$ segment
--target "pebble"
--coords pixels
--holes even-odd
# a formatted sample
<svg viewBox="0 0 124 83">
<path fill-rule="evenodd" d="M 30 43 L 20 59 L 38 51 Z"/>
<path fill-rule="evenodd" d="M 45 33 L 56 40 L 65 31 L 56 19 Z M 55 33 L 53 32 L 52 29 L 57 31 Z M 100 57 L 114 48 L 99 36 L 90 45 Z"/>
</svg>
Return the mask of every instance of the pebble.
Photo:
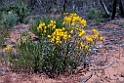
<svg viewBox="0 0 124 83">
<path fill-rule="evenodd" d="M 123 74 L 122 72 L 121 77 L 124 77 L 124 73 Z"/>
<path fill-rule="evenodd" d="M 0 70 L 0 73 L 2 76 L 5 75 L 6 68 L 4 67 L 3 66 Z"/>
<path fill-rule="evenodd" d="M 119 45 L 122 47 L 124 47 L 124 43 L 123 43 Z"/>
<path fill-rule="evenodd" d="M 103 45 L 101 43 L 100 45 L 96 45 L 96 49 L 103 48 Z"/>
</svg>

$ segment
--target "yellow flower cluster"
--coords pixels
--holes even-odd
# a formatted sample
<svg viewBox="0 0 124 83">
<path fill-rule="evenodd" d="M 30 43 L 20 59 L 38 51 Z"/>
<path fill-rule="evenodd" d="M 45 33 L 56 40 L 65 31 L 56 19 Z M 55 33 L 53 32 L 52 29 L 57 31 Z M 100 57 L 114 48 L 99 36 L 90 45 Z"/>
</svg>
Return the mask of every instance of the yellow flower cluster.
<svg viewBox="0 0 124 83">
<path fill-rule="evenodd" d="M 80 46 L 83 52 L 91 52 L 91 50 L 90 46 L 85 44 L 84 42 L 84 45 L 81 41 L 79 44 L 79 48 Z"/>
<path fill-rule="evenodd" d="M 83 30 L 79 31 L 78 37 L 81 37 L 86 33 L 85 30 L 81 29 Z"/>
<path fill-rule="evenodd" d="M 56 44 L 60 44 L 63 43 L 61 42 L 70 38 L 70 34 L 69 36 L 66 31 L 62 29 L 57 29 L 52 33 L 51 37 L 49 34 L 48 37 L 48 38 L 52 38 L 51 39 L 52 44 L 54 41 Z"/>
<path fill-rule="evenodd" d="M 92 43 L 93 41 L 94 40 L 90 37 L 86 36 L 85 37 L 86 42 Z"/>
<path fill-rule="evenodd" d="M 92 47 L 97 43 L 95 42 L 99 40 L 103 40 L 103 39 L 99 34 L 98 30 L 94 29 L 92 29 L 92 33 L 91 36 L 85 36 L 84 40 L 83 42 L 81 38 L 79 41 L 78 43 L 77 41 L 77 45 L 79 45 L 79 48 L 83 51 L 81 52 L 85 52 L 88 53 L 92 51 Z M 79 39 L 80 38 L 82 37 L 83 34 L 84 36 L 85 32 L 82 28 L 82 32 L 78 27 L 76 30 L 81 33 L 78 34 Z"/>
<path fill-rule="evenodd" d="M 51 28 L 55 29 L 56 27 L 56 21 L 52 20 L 51 20 L 47 27 L 50 28 Z"/>
<path fill-rule="evenodd" d="M 27 39 L 25 36 L 22 36 L 21 38 L 23 43 L 25 43 Z"/>
<path fill-rule="evenodd" d="M 8 51 L 10 51 L 12 49 L 12 45 L 7 45 L 9 46 L 6 46 L 5 50 Z"/>
<path fill-rule="evenodd" d="M 40 23 L 38 27 L 37 28 L 38 32 L 42 32 L 43 28 L 46 29 L 45 23 Z"/>
<path fill-rule="evenodd" d="M 98 40 L 99 34 L 99 33 L 96 29 L 92 29 L 92 33 L 91 37 L 96 40 L 97 38 Z"/>
<path fill-rule="evenodd" d="M 38 27 L 37 26 L 37 31 L 41 33 L 41 34 L 45 36 L 51 34 L 56 27 L 56 21 L 52 20 L 49 21 L 51 22 L 47 25 L 44 23 L 40 23 Z"/>
<path fill-rule="evenodd" d="M 75 13 L 76 14 L 70 14 L 70 15 L 65 17 L 63 23 L 64 26 L 68 24 L 72 26 L 70 27 L 76 27 L 74 26 L 79 27 L 85 28 L 83 27 L 85 27 L 87 23 L 86 24 L 86 20 L 82 19 L 83 18 L 79 16 Z"/>
<path fill-rule="evenodd" d="M 92 36 L 91 34 L 92 39 L 97 40 L 99 39 L 101 42 L 103 39 L 104 38 L 100 37 L 98 30 L 94 29 L 92 29 Z"/>
</svg>

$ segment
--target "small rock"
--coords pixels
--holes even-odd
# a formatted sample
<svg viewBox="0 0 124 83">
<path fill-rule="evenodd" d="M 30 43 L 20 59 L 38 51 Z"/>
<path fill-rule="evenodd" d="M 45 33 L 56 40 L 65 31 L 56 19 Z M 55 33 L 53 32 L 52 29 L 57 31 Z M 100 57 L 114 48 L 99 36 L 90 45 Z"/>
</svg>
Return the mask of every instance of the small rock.
<svg viewBox="0 0 124 83">
<path fill-rule="evenodd" d="M 94 48 L 93 49 L 91 53 L 93 54 L 96 54 L 98 49 Z"/>
<path fill-rule="evenodd" d="M 121 46 L 122 48 L 124 45 L 124 43 L 119 45 Z"/>
<path fill-rule="evenodd" d="M 103 45 L 97 45 L 96 47 L 97 49 L 102 48 L 103 48 Z"/>
<path fill-rule="evenodd" d="M 112 75 L 116 77 L 117 75 L 116 74 Z"/>
<path fill-rule="evenodd" d="M 6 68 L 4 67 L 3 66 L 0 70 L 0 73 L 2 76 L 5 75 Z"/>
<path fill-rule="evenodd" d="M 124 73 L 120 73 L 122 74 L 119 76 L 124 77 Z"/>
</svg>

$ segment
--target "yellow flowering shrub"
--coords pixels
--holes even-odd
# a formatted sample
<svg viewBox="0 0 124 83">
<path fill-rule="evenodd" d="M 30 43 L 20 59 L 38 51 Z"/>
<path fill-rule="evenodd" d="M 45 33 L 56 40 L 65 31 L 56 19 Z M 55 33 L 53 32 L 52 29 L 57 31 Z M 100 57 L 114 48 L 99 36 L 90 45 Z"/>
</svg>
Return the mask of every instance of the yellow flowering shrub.
<svg viewBox="0 0 124 83">
<path fill-rule="evenodd" d="M 99 33 L 96 29 L 92 29 L 91 34 L 90 36 L 87 36 L 86 31 L 84 29 L 85 26 L 87 25 L 86 20 L 85 20 L 81 17 L 76 14 L 70 14 L 66 16 L 65 15 L 63 22 L 62 21 L 63 28 L 59 28 L 55 29 L 55 30 L 52 34 L 47 36 L 50 40 L 50 42 L 55 44 L 61 48 L 61 50 L 60 49 L 57 51 L 62 51 L 60 52 L 62 53 L 58 55 L 63 55 L 64 57 L 66 56 L 70 56 L 70 58 L 76 62 L 76 63 L 81 64 L 82 60 L 84 63 L 86 59 L 85 59 L 92 51 L 97 41 L 102 40 L 102 37 L 100 37 Z"/>
<path fill-rule="evenodd" d="M 79 65 L 86 62 L 86 57 L 90 57 L 89 56 L 93 49 L 97 41 L 102 40 L 103 40 L 99 33 L 96 29 L 92 29 L 91 34 L 92 35 L 88 34 L 87 36 L 87 30 L 86 32 L 85 28 L 87 24 L 86 20 L 81 17 L 75 13 L 73 14 L 69 14 L 64 17 L 62 23 L 60 20 L 59 22 L 55 20 L 43 21 L 39 21 L 34 24 L 35 26 L 32 30 L 36 31 L 38 38 L 38 40 L 36 41 L 31 41 L 31 40 L 30 36 L 28 39 L 24 37 L 26 36 L 21 37 L 22 42 L 20 46 L 19 47 L 21 57 L 18 62 L 21 64 L 21 63 L 28 64 L 23 68 L 28 67 L 27 69 L 34 69 L 34 72 L 39 72 L 40 70 L 40 69 L 46 72 L 47 71 L 51 72 L 52 75 L 52 73 L 61 74 L 69 69 L 73 69 L 77 67 Z M 22 59 L 26 59 L 27 62 L 23 61 L 22 60 Z M 58 26 L 61 24 L 62 24 L 62 26 Z M 9 50 L 8 48 L 7 50 Z M 24 55 L 26 56 L 23 56 Z M 28 65 L 29 64 L 31 65 Z"/>
</svg>

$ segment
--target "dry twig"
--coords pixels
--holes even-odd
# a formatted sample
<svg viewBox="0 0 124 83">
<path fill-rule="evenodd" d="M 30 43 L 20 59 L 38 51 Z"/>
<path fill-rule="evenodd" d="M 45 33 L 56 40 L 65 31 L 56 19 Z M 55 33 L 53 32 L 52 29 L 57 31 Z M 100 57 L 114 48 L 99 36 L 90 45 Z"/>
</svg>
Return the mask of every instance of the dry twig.
<svg viewBox="0 0 124 83">
<path fill-rule="evenodd" d="M 81 83 L 84 83 L 90 79 L 95 71 L 98 70 L 103 70 L 110 67 L 110 65 L 111 67 L 114 62 L 114 59 L 112 59 L 112 61 L 107 65 L 101 68 L 95 68 L 91 69 L 91 71 L 90 75 L 82 79 L 81 78 Z"/>
</svg>

